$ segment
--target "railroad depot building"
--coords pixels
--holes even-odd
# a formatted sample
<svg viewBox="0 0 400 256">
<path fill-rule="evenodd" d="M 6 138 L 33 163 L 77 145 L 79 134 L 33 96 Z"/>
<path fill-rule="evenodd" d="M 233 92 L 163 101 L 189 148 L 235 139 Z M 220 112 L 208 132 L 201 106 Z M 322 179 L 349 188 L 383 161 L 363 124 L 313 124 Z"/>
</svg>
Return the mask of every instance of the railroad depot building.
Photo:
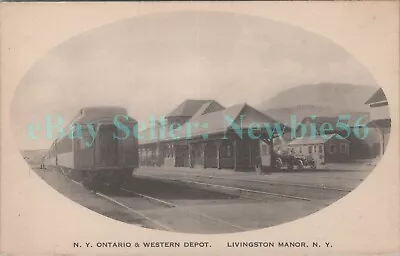
<svg viewBox="0 0 400 256">
<path fill-rule="evenodd" d="M 327 117 L 321 116 L 315 117 L 306 117 L 300 122 L 295 130 L 285 133 L 282 138 L 276 142 L 275 151 L 285 151 L 297 156 L 307 157 L 310 156 L 318 162 L 318 164 L 323 164 L 331 162 L 348 162 L 351 158 L 351 144 L 350 139 L 338 139 L 337 134 L 345 136 L 341 130 L 335 129 L 338 121 L 338 117 Z M 350 124 L 353 121 L 349 119 L 346 123 Z M 321 128 L 325 131 L 321 135 Z"/>
<path fill-rule="evenodd" d="M 272 140 L 266 129 L 262 129 L 264 124 L 279 125 L 275 120 L 246 104 L 239 104 L 226 108 L 214 100 L 186 100 L 165 117 L 165 123 L 161 121 L 156 122 L 154 126 L 139 133 L 139 146 L 140 164 L 154 166 L 194 167 L 242 170 L 253 170 L 260 159 L 260 154 L 267 165 L 271 163 Z"/>
<path fill-rule="evenodd" d="M 288 151 L 292 152 L 295 155 L 306 156 L 312 156 L 319 164 L 323 164 L 331 162 L 345 162 L 349 161 L 350 157 L 350 141 L 346 139 L 342 139 L 336 138 L 337 134 L 331 134 L 324 136 L 320 136 L 297 138 L 288 143 Z"/>
<path fill-rule="evenodd" d="M 371 129 L 375 129 L 378 131 L 379 137 L 373 141 L 373 147 L 374 157 L 381 157 L 384 153 L 389 140 L 391 128 L 391 121 L 389 108 L 388 101 L 384 92 L 382 88 L 380 88 L 364 103 L 370 106 L 371 112 L 370 121 L 368 125 Z"/>
<path fill-rule="evenodd" d="M 285 133 L 282 138 L 277 138 L 274 144 L 274 150 L 292 151 L 296 154 L 300 154 L 291 146 L 298 145 L 309 146 L 313 148 L 311 153 L 306 153 L 311 150 L 302 150 L 301 155 L 311 155 L 322 162 L 334 162 L 353 161 L 359 159 L 369 159 L 377 156 L 377 143 L 380 139 L 380 133 L 378 129 L 370 124 L 371 114 L 368 112 L 351 112 L 332 117 L 327 116 L 309 117 L 304 118 L 298 125 L 295 131 Z M 330 137 L 329 136 L 324 140 L 321 133 L 321 127 L 324 131 L 324 135 L 335 135 Z M 346 138 L 347 139 L 338 139 L 337 134 Z M 326 146 L 337 143 L 334 141 L 338 141 L 336 146 Z"/>
</svg>

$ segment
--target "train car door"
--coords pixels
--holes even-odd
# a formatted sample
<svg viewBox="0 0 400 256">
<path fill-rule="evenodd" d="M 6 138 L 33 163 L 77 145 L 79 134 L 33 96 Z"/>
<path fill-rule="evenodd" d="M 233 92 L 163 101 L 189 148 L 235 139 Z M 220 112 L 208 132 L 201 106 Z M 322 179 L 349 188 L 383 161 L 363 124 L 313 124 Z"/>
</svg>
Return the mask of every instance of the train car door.
<svg viewBox="0 0 400 256">
<path fill-rule="evenodd" d="M 122 139 L 119 139 L 121 140 L 115 139 L 119 144 L 119 162 L 121 167 L 138 167 L 139 158 L 138 139 L 132 134 L 126 135 L 122 130 L 118 129 L 116 132 L 117 136 Z M 125 125 L 132 128 L 132 124 L 127 124 Z"/>
<path fill-rule="evenodd" d="M 270 145 L 264 141 L 260 140 L 260 151 L 261 165 L 264 166 L 271 166 L 271 158 L 270 149 Z"/>
<path fill-rule="evenodd" d="M 73 155 L 74 167 L 77 169 L 81 169 L 86 170 L 91 169 L 93 168 L 94 160 L 94 145 L 90 145 L 92 138 L 86 125 L 82 125 L 82 137 L 79 139 L 75 139 L 73 142 L 73 150 L 74 154 Z"/>
<path fill-rule="evenodd" d="M 114 134 L 116 131 L 116 127 L 111 124 L 101 124 L 98 126 L 97 137 L 95 143 L 95 167 L 118 167 L 119 163 L 119 153 L 118 155 L 119 142 L 120 140 L 114 138 Z"/>
</svg>

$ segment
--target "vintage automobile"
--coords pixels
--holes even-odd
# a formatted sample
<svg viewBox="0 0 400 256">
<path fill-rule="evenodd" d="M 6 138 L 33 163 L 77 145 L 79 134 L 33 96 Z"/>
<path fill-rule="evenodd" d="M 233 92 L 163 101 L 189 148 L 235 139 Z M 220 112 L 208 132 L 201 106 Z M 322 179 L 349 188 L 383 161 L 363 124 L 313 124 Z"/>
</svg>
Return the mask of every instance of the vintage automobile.
<svg viewBox="0 0 400 256">
<path fill-rule="evenodd" d="M 294 169 L 302 169 L 307 168 L 316 169 L 316 163 L 312 156 L 304 156 L 296 155 L 290 152 L 285 151 L 283 152 L 278 152 L 275 164 L 276 168 L 281 169 L 293 170 Z"/>
</svg>

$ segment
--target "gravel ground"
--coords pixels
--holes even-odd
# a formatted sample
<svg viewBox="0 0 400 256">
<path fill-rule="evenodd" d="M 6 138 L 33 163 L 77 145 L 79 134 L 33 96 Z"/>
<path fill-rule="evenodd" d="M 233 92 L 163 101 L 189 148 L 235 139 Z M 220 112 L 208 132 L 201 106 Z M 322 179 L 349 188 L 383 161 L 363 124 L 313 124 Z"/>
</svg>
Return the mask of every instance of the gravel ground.
<svg viewBox="0 0 400 256">
<path fill-rule="evenodd" d="M 269 175 L 257 175 L 253 173 L 244 173 L 221 170 L 210 170 L 183 168 L 141 168 L 136 171 L 133 178 L 124 184 L 123 189 L 111 189 L 105 185 L 98 191 L 119 203 L 118 204 L 100 196 L 75 183 L 54 170 L 41 170 L 33 166 L 36 173 L 56 190 L 72 200 L 87 208 L 113 219 L 154 229 L 167 229 L 171 231 L 207 234 L 237 232 L 268 227 L 294 220 L 308 215 L 323 208 L 347 194 L 347 191 L 324 190 L 320 188 L 315 188 L 296 186 L 285 184 L 275 184 L 267 182 L 289 182 L 320 186 L 320 182 L 336 187 L 355 188 L 368 173 L 364 172 L 352 172 L 351 175 L 341 172 L 330 172 L 312 173 L 308 172 L 294 173 L 276 173 Z M 258 194 L 241 192 L 234 189 L 217 188 L 198 184 L 190 184 L 185 181 L 192 181 L 268 192 L 273 194 Z M 280 194 L 304 197 L 310 200 L 301 200 L 283 197 L 275 194 Z M 209 176 L 232 178 L 234 180 L 213 178 Z M 145 197 L 143 195 L 158 199 L 161 203 Z M 342 182 L 347 179 L 353 182 Z"/>
</svg>

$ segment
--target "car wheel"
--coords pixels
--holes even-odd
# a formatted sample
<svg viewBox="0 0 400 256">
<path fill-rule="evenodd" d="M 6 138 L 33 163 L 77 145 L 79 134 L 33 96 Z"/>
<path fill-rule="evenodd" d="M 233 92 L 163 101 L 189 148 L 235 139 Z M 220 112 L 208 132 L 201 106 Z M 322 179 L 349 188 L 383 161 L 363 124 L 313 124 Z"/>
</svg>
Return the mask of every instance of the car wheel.
<svg viewBox="0 0 400 256">
<path fill-rule="evenodd" d="M 276 164 L 276 168 L 281 169 L 282 169 L 283 165 L 282 159 L 278 158 L 276 160 L 275 166 Z"/>
<path fill-rule="evenodd" d="M 304 169 L 304 165 L 302 160 L 298 160 L 296 166 L 297 164 L 297 168 L 300 169 Z"/>
</svg>

